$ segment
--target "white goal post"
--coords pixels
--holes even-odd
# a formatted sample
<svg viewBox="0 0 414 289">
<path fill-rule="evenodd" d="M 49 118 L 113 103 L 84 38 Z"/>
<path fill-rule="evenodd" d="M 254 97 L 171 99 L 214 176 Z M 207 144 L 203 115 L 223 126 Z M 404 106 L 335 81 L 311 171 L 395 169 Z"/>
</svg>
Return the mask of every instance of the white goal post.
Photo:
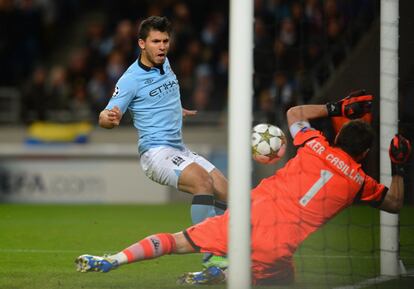
<svg viewBox="0 0 414 289">
<path fill-rule="evenodd" d="M 229 211 L 230 215 L 229 228 L 229 265 L 228 288 L 233 289 L 249 289 L 251 284 L 250 253 L 250 199 L 251 177 L 251 137 L 253 82 L 253 0 L 230 0 L 230 16 L 229 91 L 229 124 L 228 128 L 229 134 L 228 154 L 229 158 Z"/>
<path fill-rule="evenodd" d="M 381 0 L 380 55 L 380 182 L 386 184 L 391 184 L 391 171 L 390 162 L 388 154 L 388 148 L 391 139 L 398 130 L 398 48 L 399 32 L 398 28 L 399 20 L 399 0 Z M 380 261 L 381 275 L 390 276 L 396 276 L 400 274 L 399 261 L 399 215 L 381 211 L 380 216 Z"/>
</svg>

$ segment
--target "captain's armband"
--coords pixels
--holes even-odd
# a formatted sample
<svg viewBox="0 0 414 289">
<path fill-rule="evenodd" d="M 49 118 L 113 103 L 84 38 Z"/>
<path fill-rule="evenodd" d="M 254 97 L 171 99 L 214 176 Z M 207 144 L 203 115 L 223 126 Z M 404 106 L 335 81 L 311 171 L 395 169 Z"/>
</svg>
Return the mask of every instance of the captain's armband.
<svg viewBox="0 0 414 289">
<path fill-rule="evenodd" d="M 295 138 L 296 134 L 300 131 L 306 128 L 311 128 L 311 126 L 309 122 L 307 121 L 299 121 L 294 123 L 289 127 L 290 135 L 291 133 L 292 138 Z"/>
</svg>

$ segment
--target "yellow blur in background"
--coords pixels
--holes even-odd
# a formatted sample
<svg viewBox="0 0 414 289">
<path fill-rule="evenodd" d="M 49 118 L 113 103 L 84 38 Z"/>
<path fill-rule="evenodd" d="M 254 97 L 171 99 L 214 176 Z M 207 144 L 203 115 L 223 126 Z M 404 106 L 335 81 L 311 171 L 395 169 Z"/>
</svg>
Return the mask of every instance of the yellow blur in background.
<svg viewBox="0 0 414 289">
<path fill-rule="evenodd" d="M 27 130 L 27 134 L 26 143 L 32 144 L 43 143 L 87 143 L 91 132 L 93 127 L 89 122 L 60 123 L 52 122 L 46 122 L 38 121 L 40 122 L 35 122 L 29 126 Z"/>
</svg>

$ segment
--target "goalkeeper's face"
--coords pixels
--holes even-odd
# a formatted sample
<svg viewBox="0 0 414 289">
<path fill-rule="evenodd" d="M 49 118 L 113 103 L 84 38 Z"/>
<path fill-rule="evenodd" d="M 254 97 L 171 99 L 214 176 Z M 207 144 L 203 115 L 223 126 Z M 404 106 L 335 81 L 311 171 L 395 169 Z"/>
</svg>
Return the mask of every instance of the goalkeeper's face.
<svg viewBox="0 0 414 289">
<path fill-rule="evenodd" d="M 141 61 L 146 65 L 150 67 L 160 65 L 164 63 L 170 46 L 170 37 L 168 33 L 155 30 L 151 30 L 148 35 L 147 39 L 139 39 L 138 43 L 141 49 Z"/>
</svg>

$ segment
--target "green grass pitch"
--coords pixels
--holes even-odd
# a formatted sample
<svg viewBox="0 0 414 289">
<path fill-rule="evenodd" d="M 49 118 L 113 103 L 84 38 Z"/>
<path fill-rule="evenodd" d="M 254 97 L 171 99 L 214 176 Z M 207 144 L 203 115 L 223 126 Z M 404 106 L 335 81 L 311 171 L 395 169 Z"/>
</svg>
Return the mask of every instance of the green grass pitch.
<svg viewBox="0 0 414 289">
<path fill-rule="evenodd" d="M 149 205 L 44 205 L 0 204 L 0 289 L 71 289 L 75 288 L 94 289 L 145 289 L 160 288 L 171 289 L 192 287 L 174 284 L 177 276 L 187 271 L 198 271 L 201 267 L 201 254 L 166 256 L 159 259 L 124 266 L 109 273 L 92 273 L 82 274 L 75 271 L 74 259 L 79 255 L 86 253 L 99 255 L 116 252 L 148 235 L 159 232 L 177 232 L 190 225 L 189 204 Z M 339 215 L 321 230 L 309 238 L 298 251 L 295 257 L 297 272 L 297 284 L 285 288 L 332 288 L 354 284 L 377 275 L 379 271 L 378 234 L 378 211 L 370 208 L 356 207 L 347 210 Z M 406 207 L 401 212 L 401 232 L 402 258 L 408 270 L 414 268 L 414 208 Z M 414 278 L 408 277 L 360 288 L 412 288 Z M 226 288 L 222 286 L 209 286 L 209 288 Z"/>
</svg>

